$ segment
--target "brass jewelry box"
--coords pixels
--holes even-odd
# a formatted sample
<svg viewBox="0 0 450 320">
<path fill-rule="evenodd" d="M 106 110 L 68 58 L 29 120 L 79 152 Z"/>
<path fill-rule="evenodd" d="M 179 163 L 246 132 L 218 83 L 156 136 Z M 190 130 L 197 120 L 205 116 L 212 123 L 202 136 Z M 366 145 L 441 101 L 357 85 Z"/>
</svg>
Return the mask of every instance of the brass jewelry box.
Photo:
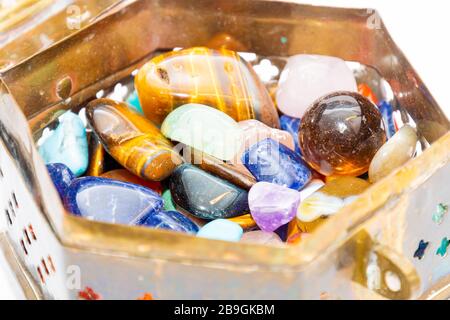
<svg viewBox="0 0 450 320">
<path fill-rule="evenodd" d="M 81 23 L 80 29 L 67 31 L 66 12 L 62 12 L 0 49 L 0 60 L 4 62 L 0 74 L 0 215 L 0 236 L 3 253 L 26 298 L 45 299 L 75 299 L 92 289 L 104 299 L 136 299 L 149 292 L 156 299 L 250 298 L 259 299 L 437 299 L 450 297 L 450 257 L 435 255 L 450 226 L 450 217 L 445 217 L 440 225 L 431 220 L 438 204 L 450 204 L 450 124 L 416 73 L 391 38 L 374 10 L 341 9 L 259 0 L 142 0 L 137 1 L 88 1 L 74 1 L 72 5 L 91 8 L 91 19 Z M 288 56 L 300 53 L 311 53 L 336 56 L 372 67 L 390 84 L 398 104 L 413 120 L 426 148 L 420 155 L 369 189 L 310 236 L 293 246 L 274 247 L 208 240 L 166 231 L 93 222 L 66 214 L 36 148 L 33 135 L 53 120 L 60 110 L 80 107 L 100 90 L 108 88 L 140 66 L 157 50 L 203 45 L 216 34 L 224 31 L 233 35 L 253 52 L 263 56 Z M 25 42 L 46 32 L 55 35 L 54 43 L 44 49 Z M 414 254 L 421 239 L 429 244 L 422 259 L 415 258 Z"/>
</svg>

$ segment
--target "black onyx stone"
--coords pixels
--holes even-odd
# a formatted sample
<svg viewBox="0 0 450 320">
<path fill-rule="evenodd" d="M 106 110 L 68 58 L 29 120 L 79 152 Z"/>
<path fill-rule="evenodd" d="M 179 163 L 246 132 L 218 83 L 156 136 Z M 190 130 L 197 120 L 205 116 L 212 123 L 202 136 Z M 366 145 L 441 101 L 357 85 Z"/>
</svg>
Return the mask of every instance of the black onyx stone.
<svg viewBox="0 0 450 320">
<path fill-rule="evenodd" d="M 249 213 L 248 200 L 248 193 L 244 190 L 222 179 L 208 173 L 190 164 L 183 164 L 174 171 L 170 179 L 170 189 L 174 202 L 183 209 L 196 216 L 203 219 L 209 219 L 228 218 Z"/>
</svg>

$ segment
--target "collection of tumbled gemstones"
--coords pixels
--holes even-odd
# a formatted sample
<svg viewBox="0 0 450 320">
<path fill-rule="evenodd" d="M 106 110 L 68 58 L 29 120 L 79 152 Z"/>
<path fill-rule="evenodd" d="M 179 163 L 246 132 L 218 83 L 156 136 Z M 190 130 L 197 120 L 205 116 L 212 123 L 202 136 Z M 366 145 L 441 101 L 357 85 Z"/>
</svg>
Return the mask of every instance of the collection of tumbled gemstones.
<svg viewBox="0 0 450 320">
<path fill-rule="evenodd" d="M 154 57 L 134 73 L 134 87 L 123 101 L 111 97 L 95 99 L 86 104 L 84 116 L 69 111 L 60 115 L 53 129 L 46 129 L 38 144 L 39 151 L 65 207 L 69 213 L 97 221 L 172 230 L 212 239 L 249 242 L 272 245 L 295 244 L 350 202 L 371 185 L 386 176 L 415 155 L 418 138 L 414 126 L 393 121 L 389 102 L 378 100 L 368 84 L 356 82 L 354 74 L 346 62 L 336 57 L 302 54 L 289 57 L 277 82 L 268 84 L 239 53 L 223 48 L 195 47 L 167 52 Z"/>
</svg>

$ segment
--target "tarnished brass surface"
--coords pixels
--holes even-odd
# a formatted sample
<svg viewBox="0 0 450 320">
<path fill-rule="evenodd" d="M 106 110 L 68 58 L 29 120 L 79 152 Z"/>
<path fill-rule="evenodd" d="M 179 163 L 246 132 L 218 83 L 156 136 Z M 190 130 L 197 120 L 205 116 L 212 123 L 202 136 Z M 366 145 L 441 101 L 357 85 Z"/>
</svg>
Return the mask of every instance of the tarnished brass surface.
<svg viewBox="0 0 450 320">
<path fill-rule="evenodd" d="M 404 299 L 417 298 L 433 287 L 441 277 L 437 269 L 442 266 L 435 260 L 414 260 L 412 256 L 419 239 L 425 235 L 435 237 L 436 231 L 424 223 L 432 218 L 414 210 L 431 210 L 436 193 L 440 195 L 450 174 L 450 124 L 410 65 L 389 36 L 383 25 L 378 30 L 367 27 L 367 10 L 335 9 L 266 1 L 160 0 L 140 0 L 121 4 L 108 11 L 99 21 L 83 28 L 67 39 L 32 57 L 2 74 L 4 85 L 0 86 L 0 136 L 40 210 L 36 217 L 49 223 L 58 240 L 57 246 L 63 249 L 66 263 L 80 263 L 92 282 L 106 284 L 113 275 L 115 283 L 127 283 L 122 293 L 109 288 L 108 297 L 132 297 L 133 285 L 140 285 L 127 276 L 127 271 L 151 275 L 159 283 L 162 297 L 243 297 L 251 291 L 259 297 L 312 298 L 395 298 Z M 217 33 L 224 31 L 237 37 L 242 44 L 259 54 L 285 56 L 303 52 L 333 55 L 375 67 L 389 82 L 399 103 L 417 123 L 419 133 L 423 134 L 433 144 L 419 156 L 369 188 L 354 202 L 343 209 L 298 244 L 279 248 L 208 240 L 165 231 L 92 222 L 65 214 L 56 192 L 33 143 L 32 135 L 26 124 L 27 119 L 33 131 L 47 124 L 52 114 L 62 109 L 82 106 L 100 89 L 107 88 L 139 66 L 157 49 L 203 45 Z M 363 273 L 367 268 L 367 255 L 371 250 L 377 254 L 381 273 L 394 272 L 400 280 L 400 290 L 394 293 L 384 288 L 371 289 Z M 59 82 L 68 77 L 71 83 L 70 98 L 63 101 L 56 93 Z M 112 273 L 99 272 L 98 264 L 109 265 Z M 195 280 L 196 286 L 183 286 L 186 277 Z M 164 281 L 181 284 L 172 290 L 166 286 Z M 361 234 L 368 234 L 355 246 Z M 200 281 L 203 285 L 201 296 L 198 288 Z"/>
</svg>

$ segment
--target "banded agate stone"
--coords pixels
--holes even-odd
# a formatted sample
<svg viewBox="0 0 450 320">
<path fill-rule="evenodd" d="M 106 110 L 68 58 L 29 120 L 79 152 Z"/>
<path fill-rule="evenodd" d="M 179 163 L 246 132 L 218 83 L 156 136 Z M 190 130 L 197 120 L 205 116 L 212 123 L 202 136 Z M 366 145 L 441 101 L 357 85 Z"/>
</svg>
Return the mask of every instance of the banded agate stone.
<svg viewBox="0 0 450 320">
<path fill-rule="evenodd" d="M 302 119 L 299 132 L 299 141 L 304 158 L 313 169 L 326 176 L 335 175 L 341 175 L 358 176 L 368 171 L 370 163 L 376 152 L 386 142 L 386 135 L 382 117 L 376 106 L 366 98 L 357 93 L 349 92 L 336 92 L 323 97 L 315 102 L 308 110 Z"/>
<path fill-rule="evenodd" d="M 244 190 L 222 179 L 212 175 L 190 164 L 183 164 L 176 169 L 171 176 L 169 186 L 174 202 L 180 207 L 196 217 L 204 219 L 209 219 L 228 218 L 248 213 L 249 212 L 248 203 L 248 193 Z"/>
<path fill-rule="evenodd" d="M 156 126 L 144 117 L 133 111 L 124 103 L 115 101 L 108 99 L 98 99 L 90 102 L 86 108 L 86 113 L 88 121 L 95 133 L 99 138 L 106 150 L 115 160 L 132 173 L 145 179 L 153 181 L 159 181 L 168 177 L 177 166 L 182 163 L 182 157 L 173 151 L 171 143 L 164 137 Z"/>
<path fill-rule="evenodd" d="M 171 52 L 157 56 L 144 65 L 139 71 L 135 79 L 135 84 L 143 111 L 148 118 L 157 124 L 161 124 L 166 116 L 175 108 L 188 103 L 197 103 L 210 106 L 224 112 L 237 121 L 252 119 L 257 119 L 272 127 L 279 128 L 279 121 L 276 109 L 267 91 L 250 65 L 242 59 L 236 52 L 223 49 L 215 50 L 204 47 L 195 47 L 178 51 Z"/>
</svg>

